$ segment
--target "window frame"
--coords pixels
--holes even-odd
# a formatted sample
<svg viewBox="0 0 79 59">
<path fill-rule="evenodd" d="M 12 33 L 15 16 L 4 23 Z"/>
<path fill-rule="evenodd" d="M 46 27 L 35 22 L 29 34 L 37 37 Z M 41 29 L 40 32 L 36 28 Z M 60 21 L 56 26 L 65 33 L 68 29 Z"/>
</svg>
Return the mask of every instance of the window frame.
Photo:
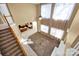
<svg viewBox="0 0 79 59">
<path fill-rule="evenodd" d="M 55 37 L 61 40 L 63 37 L 65 32 L 64 30 L 53 27 L 50 28 L 50 35 Z M 57 32 L 61 31 L 62 34 L 61 37 L 57 37 L 56 33 L 57 34 Z M 54 33 L 52 32 L 52 29 L 55 30 Z M 58 31 L 56 32 L 56 31 Z M 52 34 L 53 33 L 53 34 Z"/>
<path fill-rule="evenodd" d="M 40 29 L 42 32 L 44 32 L 44 33 L 49 33 L 49 26 L 43 24 L 41 24 L 40 28 L 41 27 L 41 29 Z M 48 28 L 46 32 L 45 30 L 44 27 L 42 28 L 42 26 L 45 26 L 48 27 Z M 43 29 L 43 30 L 42 30 Z"/>
<path fill-rule="evenodd" d="M 51 4 L 51 9 L 50 14 L 50 18 L 43 18 L 42 16 L 42 20 L 46 19 L 44 20 L 50 20 L 48 19 L 54 20 L 53 17 L 55 5 L 58 3 L 43 3 L 39 5 L 41 6 L 40 7 L 43 5 L 47 4 Z M 73 8 L 73 9 L 68 19 L 68 20 L 65 21 L 69 21 L 71 17 L 76 4 L 75 2 Z M 61 19 L 58 21 L 63 21 Z M 41 13 L 41 8 L 40 11 Z M 57 21 L 56 19 L 55 21 Z M 60 4 L 61 4 L 61 3 L 60 2 Z M 41 15 L 41 14 L 40 13 L 40 15 Z"/>
<path fill-rule="evenodd" d="M 52 16 L 52 20 L 54 20 L 54 21 L 69 21 L 72 15 L 72 14 L 76 5 L 76 3 L 73 3 L 74 4 L 71 12 L 68 19 L 67 20 L 61 20 L 60 18 L 59 20 L 56 20 L 53 18 L 54 10 L 57 3 L 56 2 L 52 11 L 53 11 L 52 15 L 51 16 Z M 67 3 L 67 4 L 71 4 L 71 3 Z M 63 2 L 62 4 L 64 4 Z M 61 3 L 60 3 L 61 4 Z M 65 3 L 66 4 L 66 3 Z"/>
</svg>

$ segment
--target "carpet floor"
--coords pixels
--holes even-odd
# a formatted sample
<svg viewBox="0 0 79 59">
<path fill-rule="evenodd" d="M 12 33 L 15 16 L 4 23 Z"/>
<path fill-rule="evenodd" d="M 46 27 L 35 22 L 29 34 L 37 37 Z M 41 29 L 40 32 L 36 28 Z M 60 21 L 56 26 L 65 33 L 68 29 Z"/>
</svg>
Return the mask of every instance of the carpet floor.
<svg viewBox="0 0 79 59">
<path fill-rule="evenodd" d="M 31 41 L 35 42 L 33 44 L 29 44 L 29 45 L 35 52 L 38 56 L 50 56 L 54 48 L 54 47 L 59 45 L 59 41 L 55 39 L 53 39 L 42 34 L 38 32 L 34 34 L 29 37 L 30 40 L 31 38 Z"/>
</svg>

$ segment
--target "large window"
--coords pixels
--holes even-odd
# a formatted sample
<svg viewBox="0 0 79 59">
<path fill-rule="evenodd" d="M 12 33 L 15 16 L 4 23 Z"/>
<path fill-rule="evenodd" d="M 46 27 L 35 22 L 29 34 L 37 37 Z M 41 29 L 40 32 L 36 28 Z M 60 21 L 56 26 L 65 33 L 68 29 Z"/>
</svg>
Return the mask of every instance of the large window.
<svg viewBox="0 0 79 59">
<path fill-rule="evenodd" d="M 41 14 L 42 18 L 50 18 L 51 16 L 51 10 L 52 10 L 53 10 L 52 17 L 54 20 L 64 20 L 62 21 L 67 20 L 69 20 L 70 17 L 75 5 L 75 3 L 56 3 L 54 7 L 54 9 L 55 10 L 51 9 L 52 5 L 53 4 L 42 4 L 41 7 Z"/>
<path fill-rule="evenodd" d="M 50 18 L 51 14 L 51 8 L 52 4 L 42 4 L 41 7 L 41 14 L 42 18 Z"/>
<path fill-rule="evenodd" d="M 62 39 L 64 32 L 63 30 L 55 28 L 51 28 L 50 35 L 54 36 L 60 39 Z"/>
<path fill-rule="evenodd" d="M 74 8 L 75 4 L 65 3 L 57 3 L 56 5 L 55 3 L 54 11 L 52 17 L 54 20 L 64 20 L 62 21 L 66 20 L 70 20 L 69 19 Z"/>
<path fill-rule="evenodd" d="M 62 20 L 62 21 L 68 21 L 70 18 L 71 16 L 75 6 L 75 3 L 56 3 L 55 6 L 53 6 L 54 8 L 52 8 L 52 6 L 53 4 L 43 4 L 41 5 L 41 16 L 42 16 L 42 18 L 46 18 L 47 19 L 47 18 L 50 18 L 50 20 L 48 20 L 50 22 L 51 19 L 51 15 L 53 20 Z M 57 29 L 57 28 L 50 27 L 51 30 L 50 30 L 50 35 L 54 36 L 60 39 L 62 39 L 63 35 L 64 35 L 64 30 L 61 29 Z M 49 30 L 49 26 L 46 26 L 46 25 L 41 25 L 41 31 L 45 32 L 45 33 L 48 33 L 48 30 Z M 47 23 L 46 24 L 48 25 Z M 50 25 L 50 23 L 49 24 Z M 59 25 L 57 24 L 57 25 Z M 57 22 L 56 22 L 57 23 Z M 56 25 L 56 24 L 55 24 Z"/>
<path fill-rule="evenodd" d="M 49 27 L 45 25 L 41 25 L 41 31 L 46 32 L 44 33 L 48 33 Z"/>
</svg>

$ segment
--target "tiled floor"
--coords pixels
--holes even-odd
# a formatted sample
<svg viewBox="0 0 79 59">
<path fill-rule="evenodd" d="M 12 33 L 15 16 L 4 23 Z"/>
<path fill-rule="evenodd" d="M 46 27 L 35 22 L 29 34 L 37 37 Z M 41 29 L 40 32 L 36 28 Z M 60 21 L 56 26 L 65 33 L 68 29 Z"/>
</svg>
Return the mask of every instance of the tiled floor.
<svg viewBox="0 0 79 59">
<path fill-rule="evenodd" d="M 59 45 L 59 41 L 55 39 L 52 39 L 38 32 L 34 34 L 29 37 L 34 43 L 33 44 L 29 44 L 30 47 L 35 51 L 37 55 L 42 56 L 50 56 L 54 48 L 54 47 Z"/>
</svg>

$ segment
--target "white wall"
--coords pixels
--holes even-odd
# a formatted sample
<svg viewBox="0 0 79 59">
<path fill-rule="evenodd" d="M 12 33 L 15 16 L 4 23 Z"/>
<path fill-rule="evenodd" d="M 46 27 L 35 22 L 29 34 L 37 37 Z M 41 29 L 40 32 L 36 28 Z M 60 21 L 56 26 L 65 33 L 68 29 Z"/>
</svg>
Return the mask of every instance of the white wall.
<svg viewBox="0 0 79 59">
<path fill-rule="evenodd" d="M 36 18 L 36 5 L 34 4 L 30 4 L 26 3 L 28 4 L 22 3 L 24 4 L 20 3 L 19 5 L 19 3 L 15 3 L 15 5 L 13 2 L 12 4 L 8 4 L 8 6 L 10 10 L 14 20 L 16 23 L 16 24 L 20 25 L 18 24 L 23 24 L 28 22 L 31 21 L 35 20 Z"/>
<path fill-rule="evenodd" d="M 75 16 L 70 28 L 66 38 L 67 38 L 66 43 L 70 44 L 70 45 L 74 42 L 76 38 L 79 34 L 79 8 Z"/>
</svg>

